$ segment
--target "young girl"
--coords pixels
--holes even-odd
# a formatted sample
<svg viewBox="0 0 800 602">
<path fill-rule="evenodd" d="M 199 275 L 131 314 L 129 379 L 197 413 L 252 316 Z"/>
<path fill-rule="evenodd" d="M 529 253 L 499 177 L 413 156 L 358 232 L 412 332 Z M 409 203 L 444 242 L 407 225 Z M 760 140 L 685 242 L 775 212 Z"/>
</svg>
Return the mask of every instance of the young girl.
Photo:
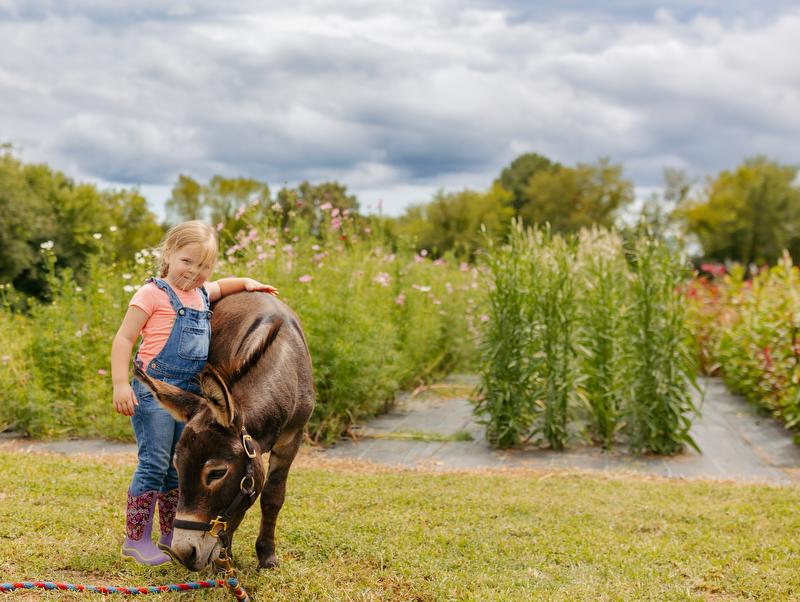
<svg viewBox="0 0 800 602">
<path fill-rule="evenodd" d="M 173 227 L 166 235 L 161 245 L 161 263 L 158 278 L 152 278 L 134 294 L 122 323 L 113 341 L 111 355 L 114 410 L 131 418 L 138 449 L 138 463 L 127 497 L 126 535 L 121 553 L 146 565 L 158 565 L 170 559 L 153 544 L 151 534 L 156 500 L 159 508 L 160 543 L 171 545 L 173 522 L 178 499 L 178 477 L 171 459 L 184 425 L 164 410 L 147 389 L 135 380 L 129 383 L 129 368 L 133 345 L 141 334 L 142 340 L 134 361 L 152 377 L 200 394 L 196 376 L 205 366 L 210 344 L 210 303 L 226 295 L 241 291 L 263 291 L 276 296 L 276 289 L 249 278 L 225 278 L 211 282 L 207 281 L 213 269 L 218 252 L 215 234 L 209 226 L 199 221 L 189 221 Z"/>
</svg>

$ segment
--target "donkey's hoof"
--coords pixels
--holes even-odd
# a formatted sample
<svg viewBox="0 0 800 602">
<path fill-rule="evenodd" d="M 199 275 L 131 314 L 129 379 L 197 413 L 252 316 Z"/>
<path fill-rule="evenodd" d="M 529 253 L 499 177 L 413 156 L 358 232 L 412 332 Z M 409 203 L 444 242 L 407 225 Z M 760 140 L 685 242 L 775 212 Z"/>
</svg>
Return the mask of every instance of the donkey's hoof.
<svg viewBox="0 0 800 602">
<path fill-rule="evenodd" d="M 272 554 L 263 561 L 259 561 L 259 569 L 271 569 L 279 567 L 279 562 L 275 554 Z"/>
</svg>

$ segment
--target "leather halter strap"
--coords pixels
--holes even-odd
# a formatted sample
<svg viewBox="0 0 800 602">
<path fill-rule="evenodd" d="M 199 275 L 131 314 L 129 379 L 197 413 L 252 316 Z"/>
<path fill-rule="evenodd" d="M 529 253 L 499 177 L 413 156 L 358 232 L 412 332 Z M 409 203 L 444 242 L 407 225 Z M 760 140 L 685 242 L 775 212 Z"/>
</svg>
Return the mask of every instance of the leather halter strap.
<svg viewBox="0 0 800 602">
<path fill-rule="evenodd" d="M 173 524 L 175 528 L 210 532 L 210 534 L 221 538 L 227 546 L 227 534 L 228 524 L 231 519 L 240 509 L 244 503 L 251 503 L 258 493 L 255 489 L 255 483 L 253 461 L 257 455 L 252 438 L 247 432 L 246 428 L 242 425 L 241 434 L 242 443 L 247 457 L 246 464 L 246 473 L 240 483 L 240 489 L 236 496 L 224 513 L 209 522 L 204 522 L 175 519 Z"/>
</svg>

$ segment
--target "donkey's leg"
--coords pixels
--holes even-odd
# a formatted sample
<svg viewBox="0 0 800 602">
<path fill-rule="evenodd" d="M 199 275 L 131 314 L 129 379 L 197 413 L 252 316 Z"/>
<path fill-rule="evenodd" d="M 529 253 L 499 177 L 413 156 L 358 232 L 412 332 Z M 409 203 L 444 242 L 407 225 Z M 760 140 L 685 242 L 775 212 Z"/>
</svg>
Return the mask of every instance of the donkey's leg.
<svg viewBox="0 0 800 602">
<path fill-rule="evenodd" d="M 256 551 L 260 568 L 273 568 L 279 564 L 275 553 L 275 543 L 274 536 L 277 517 L 284 502 L 288 472 L 301 444 L 303 435 L 302 429 L 293 435 L 281 437 L 270 452 L 268 473 L 263 491 L 261 495 L 261 505 L 262 517 L 260 529 L 256 544 Z"/>
</svg>

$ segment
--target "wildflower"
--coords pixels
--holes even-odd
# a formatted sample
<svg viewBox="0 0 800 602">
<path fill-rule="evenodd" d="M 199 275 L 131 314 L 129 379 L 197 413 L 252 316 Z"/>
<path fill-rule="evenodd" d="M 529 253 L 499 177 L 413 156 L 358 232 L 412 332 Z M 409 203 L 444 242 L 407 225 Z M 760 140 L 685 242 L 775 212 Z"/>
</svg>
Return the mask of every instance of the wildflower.
<svg viewBox="0 0 800 602">
<path fill-rule="evenodd" d="M 396 297 L 395 302 L 398 306 L 400 306 L 404 305 L 405 301 L 406 298 L 404 293 L 401 293 Z"/>
<path fill-rule="evenodd" d="M 489 320 L 489 316 L 486 314 L 481 314 L 481 315 L 479 318 L 481 322 L 486 322 Z"/>
<path fill-rule="evenodd" d="M 421 251 L 420 249 L 419 255 L 423 256 L 421 257 L 425 257 L 428 255 L 428 251 L 426 249 L 422 249 Z"/>
<path fill-rule="evenodd" d="M 102 294 L 106 293 L 105 292 L 104 288 L 98 288 L 97 291 L 98 293 Z"/>
<path fill-rule="evenodd" d="M 277 244 L 276 240 L 272 239 L 268 239 L 264 240 L 264 243 L 270 246 L 275 247 Z"/>
<path fill-rule="evenodd" d="M 468 263 L 464 262 L 461 262 L 459 266 L 459 269 L 461 272 L 465 272 L 469 271 L 469 267 Z"/>
<path fill-rule="evenodd" d="M 257 255 L 257 259 L 261 261 L 265 260 L 267 258 L 267 254 L 263 252 L 261 252 Z"/>
<path fill-rule="evenodd" d="M 133 276 L 129 273 L 125 273 L 121 275 L 124 280 L 130 280 L 132 277 Z"/>
<path fill-rule="evenodd" d="M 417 263 L 423 262 L 424 260 L 424 259 L 421 255 L 417 254 L 415 254 L 414 257 L 414 261 Z"/>
<path fill-rule="evenodd" d="M 371 229 L 369 227 L 365 227 L 363 231 L 364 231 L 365 234 L 369 234 L 371 233 Z"/>
<path fill-rule="evenodd" d="M 126 284 L 126 285 L 123 286 L 123 290 L 127 293 L 130 293 L 134 291 L 136 289 L 131 285 Z"/>
<path fill-rule="evenodd" d="M 338 230 L 341 226 L 341 218 L 335 217 L 333 218 L 331 222 L 331 230 L 335 230 L 334 231 Z"/>
<path fill-rule="evenodd" d="M 3 363 L 6 363 L 10 361 L 11 360 L 11 356 L 9 355 L 3 355 L 1 359 Z"/>
<path fill-rule="evenodd" d="M 287 244 L 282 247 L 282 251 L 288 254 L 291 254 L 293 250 L 293 248 L 291 244 Z"/>
<path fill-rule="evenodd" d="M 333 208 L 333 210 L 331 212 L 331 217 L 334 218 L 338 217 L 340 215 L 340 211 L 339 208 Z"/>
<path fill-rule="evenodd" d="M 98 232 L 99 233 L 94 233 L 93 236 L 94 239 L 98 240 L 102 238 L 102 234 Z"/>
<path fill-rule="evenodd" d="M 438 266 L 442 266 L 446 265 L 446 261 L 444 259 L 440 258 L 438 259 L 436 259 L 433 263 L 433 265 Z"/>
<path fill-rule="evenodd" d="M 101 368 L 97 370 L 97 374 L 101 376 L 105 376 L 107 373 L 107 371 L 105 369 Z"/>
<path fill-rule="evenodd" d="M 320 206 L 320 208 L 321 210 L 326 211 L 332 209 L 332 204 L 329 202 L 327 202 Z"/>
<path fill-rule="evenodd" d="M 412 288 L 421 292 L 428 292 L 431 290 L 431 286 L 427 286 L 415 284 L 412 284 Z"/>
<path fill-rule="evenodd" d="M 76 292 L 82 292 L 83 289 L 79 286 L 76 286 L 75 289 Z"/>
<path fill-rule="evenodd" d="M 389 286 L 390 278 L 389 274 L 384 272 L 380 272 L 373 278 L 373 282 L 380 285 L 385 287 Z"/>
<path fill-rule="evenodd" d="M 313 244 L 315 245 L 312 245 L 311 249 L 315 251 L 319 251 L 320 250 L 320 246 L 317 244 Z"/>
<path fill-rule="evenodd" d="M 116 232 L 118 228 L 115 226 L 113 225 L 109 227 L 109 231 L 113 233 L 114 232 Z"/>
<path fill-rule="evenodd" d="M 277 203 L 273 203 L 272 208 L 273 211 L 277 212 L 281 210 L 281 208 L 280 204 L 276 202 Z"/>
<path fill-rule="evenodd" d="M 313 278 L 311 275 L 306 274 L 298 278 L 298 282 L 305 283 L 310 282 Z"/>
<path fill-rule="evenodd" d="M 216 230 L 217 232 L 221 231 L 223 227 L 223 223 L 221 222 L 220 222 L 216 224 Z"/>
<path fill-rule="evenodd" d="M 47 251 L 48 250 L 52 250 L 54 246 L 54 244 L 52 240 L 48 240 L 40 244 L 40 248 L 43 250 Z"/>
<path fill-rule="evenodd" d="M 450 282 L 446 282 L 445 286 L 446 290 L 448 293 L 449 294 L 453 292 L 453 288 Z"/>
<path fill-rule="evenodd" d="M 236 220 L 240 219 L 245 212 L 246 210 L 246 206 L 240 206 L 236 211 L 234 216 Z"/>
</svg>

